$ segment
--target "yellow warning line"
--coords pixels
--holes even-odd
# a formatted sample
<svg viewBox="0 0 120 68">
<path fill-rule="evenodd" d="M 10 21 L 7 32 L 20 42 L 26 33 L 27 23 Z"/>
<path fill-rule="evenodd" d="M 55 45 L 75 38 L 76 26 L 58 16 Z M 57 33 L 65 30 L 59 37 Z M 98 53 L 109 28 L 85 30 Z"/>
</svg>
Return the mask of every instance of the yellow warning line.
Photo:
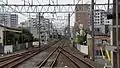
<svg viewBox="0 0 120 68">
<path fill-rule="evenodd" d="M 100 47 L 100 48 L 102 55 L 102 56 L 104 60 L 104 56 L 102 47 Z"/>
<path fill-rule="evenodd" d="M 108 60 L 110 63 L 111 60 L 108 50 L 106 50 L 107 58 L 108 56 Z"/>
</svg>

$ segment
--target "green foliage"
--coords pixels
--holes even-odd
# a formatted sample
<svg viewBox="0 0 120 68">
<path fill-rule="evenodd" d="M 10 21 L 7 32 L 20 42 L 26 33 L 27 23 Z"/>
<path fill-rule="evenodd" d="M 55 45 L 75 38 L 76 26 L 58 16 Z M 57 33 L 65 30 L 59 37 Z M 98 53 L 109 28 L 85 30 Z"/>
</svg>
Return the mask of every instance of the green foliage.
<svg viewBox="0 0 120 68">
<path fill-rule="evenodd" d="M 77 35 L 76 39 L 76 43 L 83 44 L 84 41 L 86 41 L 86 35 L 84 36 Z"/>
<path fill-rule="evenodd" d="M 80 34 L 76 36 L 75 42 L 79 44 L 83 44 L 83 41 L 84 43 L 87 39 L 87 33 L 84 34 L 86 35 L 80 35 Z"/>
</svg>

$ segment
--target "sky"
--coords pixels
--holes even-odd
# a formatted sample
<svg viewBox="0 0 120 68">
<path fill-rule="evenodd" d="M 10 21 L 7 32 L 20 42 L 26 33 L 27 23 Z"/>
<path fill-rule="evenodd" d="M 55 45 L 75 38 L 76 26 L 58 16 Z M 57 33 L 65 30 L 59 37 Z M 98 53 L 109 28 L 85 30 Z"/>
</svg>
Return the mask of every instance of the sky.
<svg viewBox="0 0 120 68">
<path fill-rule="evenodd" d="M 70 4 L 77 3 L 79 0 L 58 0 L 58 3 L 61 4 Z M 23 4 L 23 0 L 9 0 L 8 1 L 9 5 L 10 4 Z M 39 4 L 48 4 L 49 2 L 49 0 L 38 0 L 33 0 L 34 3 L 34 4 L 38 4 L 38 1 L 41 3 Z M 28 18 L 22 15 L 20 13 L 18 17 L 19 17 L 19 23 L 22 21 L 26 20 Z M 98 3 L 106 3 L 108 1 L 106 0 L 95 0 L 97 4 Z M 75 18 L 74 17 L 74 13 L 71 18 L 71 25 L 75 25 L 73 23 Z M 83 3 L 91 3 L 91 0 L 83 0 Z M 32 0 L 24 0 L 27 2 L 31 2 Z M 3 1 L 3 2 L 7 1 L 7 0 L 0 0 L 0 2 Z M 57 3 L 57 0 L 52 0 L 56 3 Z M 80 0 L 80 2 L 78 3 L 82 3 L 82 0 Z M 113 1 L 111 0 L 110 0 L 111 2 Z M 58 23 L 57 25 L 59 25 Z M 52 4 L 52 1 L 51 2 Z M 61 13 L 61 15 L 62 15 L 62 14 Z M 73 20 L 73 18 L 74 18 L 74 19 Z"/>
<path fill-rule="evenodd" d="M 72 3 L 71 4 L 75 2 L 76 3 L 80 0 L 58 0 L 59 4 L 63 4 L 70 3 L 68 4 Z M 8 0 L 8 3 L 13 4 L 20 4 L 24 1 L 22 0 Z M 38 0 L 33 0 L 34 3 L 38 3 L 38 1 L 42 3 L 40 4 L 45 3 L 43 4 L 47 3 L 45 4 L 49 3 L 49 0 L 40 0 L 36 1 Z M 107 0 L 94 0 L 98 3 L 103 3 L 107 2 Z M 89 2 L 90 4 L 91 0 L 83 0 L 84 3 Z M 28 1 L 31 2 L 31 0 L 25 0 L 27 3 Z M 56 0 L 52 0 L 56 3 L 58 1 Z M 7 0 L 3 0 L 5 2 Z M 82 2 L 82 0 L 79 1 Z M 112 0 L 109 1 L 112 2 Z M 2 0 L 0 0 L 1 2 Z"/>
</svg>

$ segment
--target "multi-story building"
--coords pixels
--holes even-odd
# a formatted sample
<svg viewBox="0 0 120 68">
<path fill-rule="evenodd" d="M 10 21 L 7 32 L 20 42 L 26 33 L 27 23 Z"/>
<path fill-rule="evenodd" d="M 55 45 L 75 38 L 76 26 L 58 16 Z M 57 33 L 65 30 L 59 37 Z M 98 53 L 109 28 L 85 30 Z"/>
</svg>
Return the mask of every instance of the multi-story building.
<svg viewBox="0 0 120 68">
<path fill-rule="evenodd" d="M 0 13 L 0 24 L 5 26 L 12 27 L 17 27 L 18 25 L 18 15 L 16 14 L 3 13 Z"/>
<path fill-rule="evenodd" d="M 40 24 L 39 21 L 39 17 L 38 15 L 37 18 L 37 24 L 39 25 L 36 26 L 38 30 L 39 30 L 40 27 L 40 38 L 42 44 L 46 44 L 49 40 L 50 34 L 51 25 L 49 24 L 51 24 L 49 20 L 49 19 L 42 17 L 44 16 L 40 16 L 41 17 L 40 20 Z M 39 32 L 39 31 L 38 31 L 38 32 Z"/>
<path fill-rule="evenodd" d="M 10 27 L 10 15 L 6 13 L 2 13 L 4 14 L 0 13 L 0 24 L 6 26 Z"/>
<path fill-rule="evenodd" d="M 95 40 L 95 48 L 96 56 L 103 56 L 101 55 L 100 46 L 104 48 L 104 47 L 102 42 L 107 39 L 108 39 L 110 38 L 105 35 L 108 35 L 108 31 L 109 33 L 108 29 L 109 31 L 108 25 L 105 25 L 110 23 L 106 23 L 107 19 L 105 19 L 107 16 L 105 10 L 97 9 L 99 10 L 95 10 L 94 13 L 94 29 L 95 33 L 94 31 L 95 35 L 94 33 L 95 37 L 94 36 Z M 91 28 L 91 26 L 90 23 L 91 25 L 90 20 L 90 5 L 85 4 L 83 5 L 78 5 L 77 4 L 76 9 L 75 22 L 76 20 L 75 25 L 75 32 L 79 27 L 79 25 L 83 26 L 83 29 L 88 29 L 89 24 Z M 91 29 L 90 30 L 91 32 Z"/>
<path fill-rule="evenodd" d="M 110 35 L 110 30 L 112 22 L 112 20 L 108 20 L 107 17 L 107 12 L 104 10 L 102 10 L 98 9 L 100 10 L 95 10 L 94 15 L 95 13 L 94 22 L 94 27 L 95 25 L 94 29 L 95 27 L 95 32 L 96 34 L 94 35 Z M 111 12 L 111 11 L 110 10 L 110 12 Z"/>
<path fill-rule="evenodd" d="M 20 26 L 23 27 L 35 27 L 36 26 L 35 22 L 36 24 L 36 18 L 28 18 L 28 20 L 21 22 L 20 21 Z"/>
<path fill-rule="evenodd" d="M 39 39 L 38 31 L 36 27 L 37 24 L 34 23 L 38 22 L 36 20 L 36 18 L 29 18 L 29 19 L 25 21 L 20 23 L 20 27 L 28 29 L 33 35 L 33 37 L 37 39 L 38 37 Z"/>
<path fill-rule="evenodd" d="M 102 10 L 98 9 L 100 10 L 95 10 L 94 13 L 95 17 L 94 15 L 94 23 L 95 25 L 99 25 L 104 24 L 104 20 L 105 16 L 104 17 L 105 13 L 105 10 Z"/>
<path fill-rule="evenodd" d="M 75 10 L 75 30 L 78 30 L 80 23 L 82 25 L 84 29 L 88 29 L 88 24 L 90 20 L 90 16 L 89 18 L 90 14 L 89 16 L 90 10 L 90 5 L 86 4 L 82 5 L 84 4 L 77 4 Z"/>
<path fill-rule="evenodd" d="M 95 10 L 94 13 L 94 31 L 95 35 L 94 33 L 95 37 L 94 35 L 95 43 L 95 50 L 96 52 L 95 53 L 96 57 L 105 56 L 105 58 L 107 58 L 105 50 L 105 44 L 106 46 L 109 42 L 110 45 L 110 28 L 112 21 L 107 19 L 107 12 L 105 10 L 99 9 L 97 10 Z M 101 53 L 102 51 L 103 53 L 104 54 Z"/>
<path fill-rule="evenodd" d="M 10 27 L 17 27 L 18 25 L 18 15 L 16 14 L 10 14 Z"/>
<path fill-rule="evenodd" d="M 94 27 L 95 35 L 108 35 L 109 34 L 110 36 L 110 30 L 109 32 L 110 27 L 109 27 L 111 23 L 111 21 L 107 19 L 107 12 L 106 14 L 105 10 L 98 9 L 100 10 L 95 10 L 94 15 Z"/>
<path fill-rule="evenodd" d="M 49 19 L 45 18 L 42 16 L 40 16 L 40 20 L 39 22 L 39 17 L 37 14 L 36 18 L 31 18 L 28 20 L 24 22 L 21 22 L 21 26 L 24 27 L 28 28 L 29 31 L 30 29 L 30 31 L 33 35 L 35 39 L 38 39 L 39 38 L 39 34 L 40 35 L 40 39 L 42 44 L 45 44 L 49 41 L 50 37 L 51 35 L 52 37 L 54 30 L 53 32 L 53 28 L 52 24 Z M 40 29 L 40 33 L 39 32 L 39 27 Z"/>
</svg>

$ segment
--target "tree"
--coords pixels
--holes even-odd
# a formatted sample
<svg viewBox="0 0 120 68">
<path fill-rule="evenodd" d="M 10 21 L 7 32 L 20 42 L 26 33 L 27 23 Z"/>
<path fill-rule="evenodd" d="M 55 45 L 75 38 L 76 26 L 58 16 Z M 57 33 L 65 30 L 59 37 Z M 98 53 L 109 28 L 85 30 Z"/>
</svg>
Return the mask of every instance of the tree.
<svg viewBox="0 0 120 68">
<path fill-rule="evenodd" d="M 24 28 L 22 28 L 22 35 L 21 33 L 22 37 L 21 35 L 23 42 L 23 43 L 28 42 L 32 42 L 33 40 L 33 36 L 28 29 Z"/>
<path fill-rule="evenodd" d="M 76 43 L 84 45 L 82 44 L 86 44 L 82 42 L 85 42 L 87 39 L 87 32 L 84 30 L 83 30 L 79 32 L 78 33 L 75 40 L 76 42 Z"/>
</svg>

